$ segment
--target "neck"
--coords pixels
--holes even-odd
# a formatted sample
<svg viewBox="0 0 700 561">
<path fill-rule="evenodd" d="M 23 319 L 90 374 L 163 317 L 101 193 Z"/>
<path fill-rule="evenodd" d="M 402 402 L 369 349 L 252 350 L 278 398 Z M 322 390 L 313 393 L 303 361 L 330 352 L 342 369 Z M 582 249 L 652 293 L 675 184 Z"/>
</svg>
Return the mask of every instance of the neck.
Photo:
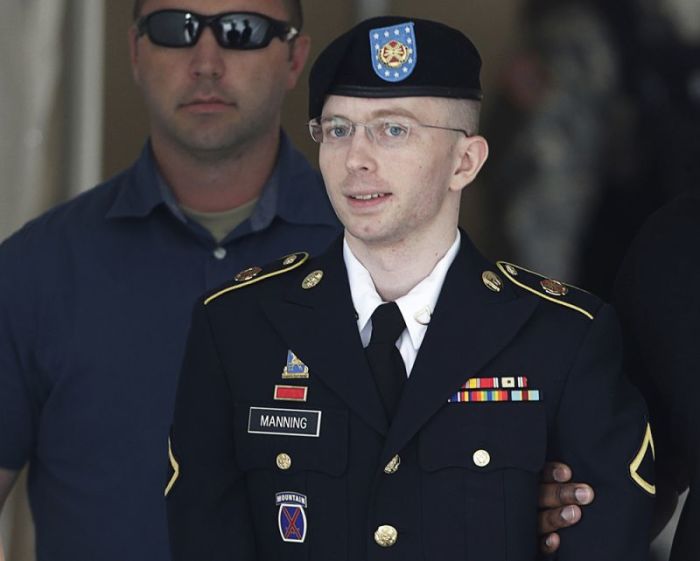
<svg viewBox="0 0 700 561">
<path fill-rule="evenodd" d="M 393 301 L 405 295 L 432 272 L 438 262 L 447 252 L 454 242 L 457 234 L 456 229 L 445 232 L 441 237 L 433 237 L 426 243 L 426 238 L 406 240 L 385 245 L 370 245 L 354 237 L 346 229 L 345 234 L 348 245 L 355 256 L 369 272 L 378 293 L 384 301 Z"/>
<path fill-rule="evenodd" d="M 178 202 L 191 209 L 203 212 L 221 212 L 239 207 L 259 197 L 274 168 L 279 148 L 279 130 L 275 130 L 234 152 L 221 153 L 201 152 L 195 153 L 174 145 L 156 136 L 152 137 L 153 152 L 160 172 L 172 190 Z"/>
</svg>

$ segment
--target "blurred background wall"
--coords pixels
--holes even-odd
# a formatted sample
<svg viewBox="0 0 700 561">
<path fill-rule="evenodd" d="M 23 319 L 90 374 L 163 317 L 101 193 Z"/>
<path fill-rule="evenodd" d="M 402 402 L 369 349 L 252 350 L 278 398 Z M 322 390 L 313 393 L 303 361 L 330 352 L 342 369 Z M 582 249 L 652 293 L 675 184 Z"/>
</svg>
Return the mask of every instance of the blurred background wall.
<svg viewBox="0 0 700 561">
<path fill-rule="evenodd" d="M 654 115 L 673 131 L 691 129 L 693 112 L 700 104 L 700 71 L 696 75 L 687 47 L 698 44 L 700 17 L 698 0 L 620 0 L 613 3 L 593 0 L 441 0 L 359 0 L 339 2 L 305 1 L 306 30 L 313 38 L 312 58 L 333 37 L 362 17 L 392 13 L 441 20 L 466 32 L 479 47 L 484 60 L 483 81 L 485 95 L 482 128 L 491 143 L 491 158 L 482 177 L 465 192 L 461 223 L 491 258 L 512 258 L 526 266 L 591 286 L 606 296 L 621 252 L 642 218 L 674 189 L 649 198 L 638 181 L 645 147 L 638 145 L 639 123 Z M 0 240 L 37 214 L 125 168 L 137 155 L 147 135 L 146 112 L 131 79 L 126 34 L 131 21 L 130 0 L 2 0 L 0 27 L 0 143 Z M 20 482 L 0 522 L 0 530 L 9 561 L 32 561 L 30 518 Z M 294 141 L 315 164 L 316 152 L 305 127 L 307 91 L 304 78 L 287 100 L 283 125 Z M 643 53 L 659 51 L 659 44 L 676 49 L 677 72 L 655 68 Z M 656 545 L 658 559 L 665 559 L 671 528 Z M 687 97 L 676 104 L 669 102 L 680 81 Z M 591 267 L 582 256 L 584 246 L 598 258 Z M 601 243 L 614 249 L 607 259 L 598 252 Z M 630 220 L 619 220 L 618 207 L 624 207 Z M 671 105 L 689 108 L 686 114 L 670 111 Z M 601 204 L 612 193 L 612 207 Z M 603 225 L 591 234 L 591 224 Z M 660 172 L 668 174 L 674 162 Z"/>
</svg>

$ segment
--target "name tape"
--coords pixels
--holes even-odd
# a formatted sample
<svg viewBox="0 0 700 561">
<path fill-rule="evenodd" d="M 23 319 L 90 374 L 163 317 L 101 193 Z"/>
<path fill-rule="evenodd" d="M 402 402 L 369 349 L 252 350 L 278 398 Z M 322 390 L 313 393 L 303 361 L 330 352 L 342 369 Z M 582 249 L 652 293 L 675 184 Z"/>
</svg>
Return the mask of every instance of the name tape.
<svg viewBox="0 0 700 561">
<path fill-rule="evenodd" d="M 292 436 L 313 437 L 319 437 L 320 433 L 322 412 L 318 410 L 286 409 L 273 408 L 249 407 L 248 433 L 258 434 Z"/>
</svg>

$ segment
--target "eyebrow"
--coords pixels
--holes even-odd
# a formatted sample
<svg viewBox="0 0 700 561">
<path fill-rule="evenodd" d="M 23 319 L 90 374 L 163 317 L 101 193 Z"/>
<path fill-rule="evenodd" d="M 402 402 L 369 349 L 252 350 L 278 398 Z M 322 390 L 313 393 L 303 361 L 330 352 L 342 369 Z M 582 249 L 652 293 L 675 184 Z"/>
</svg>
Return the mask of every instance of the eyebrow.
<svg viewBox="0 0 700 561">
<path fill-rule="evenodd" d="M 384 117 L 404 117 L 418 122 L 418 120 L 414 113 L 408 110 L 398 107 L 393 108 L 389 108 L 372 111 L 369 115 L 369 121 Z M 352 121 L 348 116 L 337 113 L 329 115 L 322 115 L 322 119 L 342 118 L 347 120 Z"/>
</svg>

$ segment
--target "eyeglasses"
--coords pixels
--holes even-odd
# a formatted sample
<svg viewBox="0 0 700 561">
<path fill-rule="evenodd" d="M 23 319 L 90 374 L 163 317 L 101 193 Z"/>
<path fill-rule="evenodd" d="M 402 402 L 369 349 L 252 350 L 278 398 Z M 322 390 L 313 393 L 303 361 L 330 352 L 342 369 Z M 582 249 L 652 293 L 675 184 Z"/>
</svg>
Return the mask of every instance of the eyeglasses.
<svg viewBox="0 0 700 561">
<path fill-rule="evenodd" d="M 459 132 L 468 137 L 469 133 L 463 129 L 429 125 L 410 121 L 398 122 L 380 118 L 368 123 L 356 123 L 341 117 L 331 117 L 329 118 L 315 118 L 308 123 L 309 131 L 314 142 L 335 145 L 341 145 L 348 142 L 355 134 L 357 127 L 364 127 L 368 138 L 376 144 L 383 147 L 397 147 L 405 144 L 415 128 L 427 128 Z"/>
<path fill-rule="evenodd" d="M 261 49 L 268 46 L 272 39 L 277 37 L 284 42 L 291 41 L 299 34 L 299 30 L 285 22 L 273 19 L 262 14 L 251 12 L 235 12 L 206 16 L 189 11 L 169 9 L 154 12 L 138 19 L 136 25 L 139 37 L 146 34 L 153 43 L 160 46 L 174 48 L 185 48 L 195 46 L 205 27 L 210 27 L 219 45 L 224 49 L 245 50 Z"/>
</svg>

